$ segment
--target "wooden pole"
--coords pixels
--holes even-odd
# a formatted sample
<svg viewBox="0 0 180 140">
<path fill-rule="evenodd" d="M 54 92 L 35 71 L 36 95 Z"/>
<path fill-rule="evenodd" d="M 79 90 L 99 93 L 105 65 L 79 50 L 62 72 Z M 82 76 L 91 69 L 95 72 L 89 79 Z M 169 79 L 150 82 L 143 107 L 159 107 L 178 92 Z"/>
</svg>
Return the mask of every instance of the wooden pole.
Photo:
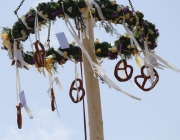
<svg viewBox="0 0 180 140">
<path fill-rule="evenodd" d="M 94 77 L 94 74 L 89 62 L 85 55 L 83 55 L 84 71 L 86 87 L 86 92 L 88 108 L 89 127 L 90 135 L 90 140 L 104 140 L 103 131 L 103 126 L 102 115 L 101 106 L 100 93 L 98 80 Z M 86 50 L 94 62 L 96 62 L 96 59 L 94 45 L 94 36 L 93 29 L 91 21 L 88 22 L 89 26 L 89 40 L 86 36 L 86 38 L 82 40 L 84 46 Z"/>
</svg>

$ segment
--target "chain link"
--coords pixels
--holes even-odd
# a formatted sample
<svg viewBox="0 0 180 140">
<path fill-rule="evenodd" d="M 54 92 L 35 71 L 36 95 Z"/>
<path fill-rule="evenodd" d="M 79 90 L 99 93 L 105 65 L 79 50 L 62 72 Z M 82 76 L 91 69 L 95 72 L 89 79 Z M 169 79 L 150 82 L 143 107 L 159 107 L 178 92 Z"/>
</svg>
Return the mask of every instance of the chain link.
<svg viewBox="0 0 180 140">
<path fill-rule="evenodd" d="M 22 0 L 20 4 L 14 12 L 17 17 L 19 18 L 17 13 L 20 8 L 24 2 L 26 0 Z"/>
<path fill-rule="evenodd" d="M 134 12 L 134 8 L 132 4 L 131 0 L 128 0 L 132 10 L 132 12 Z"/>
<path fill-rule="evenodd" d="M 50 49 L 50 34 L 51 26 L 51 22 L 49 22 L 48 33 L 47 41 L 49 49 Z"/>
<path fill-rule="evenodd" d="M 50 35 L 51 25 L 51 21 L 49 21 L 48 34 L 47 41 L 47 45 L 49 48 L 50 51 Z M 53 2 L 53 0 L 50 1 Z"/>
</svg>

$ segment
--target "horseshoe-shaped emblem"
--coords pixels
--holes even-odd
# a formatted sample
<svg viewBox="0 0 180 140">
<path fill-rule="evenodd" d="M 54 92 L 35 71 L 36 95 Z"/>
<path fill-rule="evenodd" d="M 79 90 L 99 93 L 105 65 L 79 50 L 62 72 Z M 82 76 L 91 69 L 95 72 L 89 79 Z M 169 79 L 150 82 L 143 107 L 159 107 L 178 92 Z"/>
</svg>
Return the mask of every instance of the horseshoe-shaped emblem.
<svg viewBox="0 0 180 140">
<path fill-rule="evenodd" d="M 35 63 L 36 63 L 38 67 L 44 67 L 45 63 L 45 59 L 46 55 L 44 47 L 41 42 L 40 43 L 38 39 L 34 44 L 35 46 L 35 50 L 36 48 L 34 55 Z M 39 50 L 38 44 L 40 46 L 41 50 Z"/>
<path fill-rule="evenodd" d="M 81 79 L 77 79 L 73 81 L 70 88 L 69 94 L 71 99 L 74 103 L 78 103 L 79 102 L 83 99 L 85 95 L 85 91 L 83 87 L 82 80 Z M 78 98 L 78 94 L 75 100 L 72 94 L 73 89 L 74 90 L 78 90 L 78 92 L 82 91 L 82 95 L 81 96 L 79 100 Z M 79 82 L 79 87 L 75 88 L 77 87 L 74 87 L 74 86 L 77 81 Z"/>
<path fill-rule="evenodd" d="M 123 59 L 119 61 L 116 65 L 114 70 L 114 74 L 117 80 L 121 82 L 123 82 L 127 81 L 132 77 L 133 71 L 133 67 L 131 65 L 127 65 L 127 63 L 125 59 Z M 126 78 L 123 78 L 119 77 L 118 72 L 120 70 L 124 70 L 125 72 Z M 123 68 L 119 68 L 119 67 L 121 64 L 122 62 L 124 65 L 124 67 Z M 127 71 L 127 67 L 128 68 L 130 69 L 130 73 L 128 75 Z"/>
<path fill-rule="evenodd" d="M 22 127 L 22 121 L 21 108 L 21 103 L 20 103 L 16 106 L 17 110 L 17 120 L 18 128 L 21 129 Z"/>
<path fill-rule="evenodd" d="M 136 76 L 134 79 L 134 81 L 138 87 L 144 91 L 148 91 L 154 88 L 157 83 L 159 80 L 159 76 L 156 70 L 153 68 L 154 74 L 156 78 L 152 84 L 151 87 L 147 88 L 145 88 L 145 85 L 148 79 L 152 78 L 151 77 L 144 74 L 144 72 L 145 66 L 141 67 L 141 75 Z M 139 78 L 143 78 L 144 79 L 142 85 L 138 83 L 137 79 Z"/>
</svg>

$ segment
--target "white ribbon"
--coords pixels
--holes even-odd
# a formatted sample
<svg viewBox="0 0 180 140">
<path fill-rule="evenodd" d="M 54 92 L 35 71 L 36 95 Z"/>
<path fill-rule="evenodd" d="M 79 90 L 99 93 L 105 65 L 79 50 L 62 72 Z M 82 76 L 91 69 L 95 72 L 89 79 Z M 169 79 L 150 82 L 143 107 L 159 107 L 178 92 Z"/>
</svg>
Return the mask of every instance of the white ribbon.
<svg viewBox="0 0 180 140">
<path fill-rule="evenodd" d="M 36 11 L 34 24 L 35 38 L 36 42 L 38 39 L 40 43 L 40 35 L 39 30 L 38 19 L 38 15 L 36 15 L 40 12 Z M 46 76 L 44 69 L 44 66 L 43 68 L 39 68 L 43 74 L 44 76 L 45 78 Z M 33 44 L 31 44 L 31 47 L 34 53 L 33 47 Z"/>
<path fill-rule="evenodd" d="M 40 41 L 39 27 L 38 22 L 38 15 L 37 17 L 38 10 L 35 15 L 34 29 L 35 33 L 35 40 L 39 40 Z"/>
<path fill-rule="evenodd" d="M 18 68 L 17 61 L 18 59 L 20 62 L 22 67 L 25 63 L 24 60 L 22 58 L 22 54 L 21 52 L 19 56 L 18 52 L 22 50 L 17 50 L 17 44 L 16 40 L 18 39 L 14 39 L 14 47 L 13 45 L 14 49 L 14 58 L 16 62 L 16 87 L 17 101 L 17 105 L 18 103 L 18 94 L 20 93 L 21 89 L 20 81 L 20 77 Z M 26 103 L 26 102 L 21 106 L 24 107 L 30 119 L 34 118 L 33 117 L 31 112 Z M 29 65 L 28 63 L 27 68 Z"/>
<path fill-rule="evenodd" d="M 63 89 L 59 81 L 58 77 L 55 77 L 53 81 L 52 78 L 53 78 L 51 74 L 49 72 L 49 82 L 50 86 L 47 92 L 51 95 L 51 89 L 54 82 L 55 81 L 57 86 L 60 90 L 64 90 Z M 60 116 L 57 105 L 56 101 L 56 99 L 54 103 L 55 103 L 57 113 L 59 117 L 60 117 Z M 50 95 L 50 97 L 51 97 L 51 96 Z"/>
<path fill-rule="evenodd" d="M 21 67 L 25 67 L 24 66 L 28 69 L 32 68 L 32 65 L 29 64 L 24 61 L 22 55 L 22 51 L 21 50 L 17 50 L 17 57 L 16 55 L 17 59 L 17 61 L 18 59 L 21 65 Z"/>
<path fill-rule="evenodd" d="M 144 63 L 147 70 L 147 74 L 151 77 L 150 80 L 151 78 L 151 82 L 152 84 L 155 77 L 154 75 L 153 66 L 148 64 L 151 63 L 150 60 L 150 55 L 149 54 L 145 54 L 145 63 Z M 146 52 L 150 51 L 148 50 L 147 41 L 144 41 L 144 45 L 145 51 Z M 146 62 L 147 62 L 147 63 L 146 64 Z"/>
<path fill-rule="evenodd" d="M 64 54 L 63 52 L 58 49 L 57 48 L 56 52 L 67 59 L 73 62 L 75 61 L 77 63 L 76 61 L 65 55 Z"/>
<path fill-rule="evenodd" d="M 50 86 L 47 92 L 50 93 L 52 85 L 53 85 L 53 84 L 55 80 L 57 87 L 60 89 L 58 90 L 63 90 L 63 89 L 58 78 L 59 77 L 55 77 L 52 81 L 52 76 L 49 72 L 49 80 Z"/>
<path fill-rule="evenodd" d="M 41 17 L 47 21 L 48 21 L 50 20 L 38 11 L 35 12 Z"/>
<path fill-rule="evenodd" d="M 92 15 L 91 9 L 94 10 L 95 10 L 92 6 L 92 4 L 94 4 L 97 10 L 99 16 L 102 20 L 106 20 L 105 19 L 99 6 L 94 0 L 85 0 L 86 5 L 88 8 L 89 14 L 90 12 L 90 17 L 93 27 L 97 27 L 96 23 Z M 89 27 L 88 20 L 86 16 L 86 11 L 82 11 L 82 17 L 84 17 L 84 20 L 83 21 L 86 27 L 86 32 L 83 32 L 82 36 L 83 34 L 83 40 L 85 37 L 89 38 Z"/>
<path fill-rule="evenodd" d="M 65 12 L 65 23 L 68 29 L 75 40 L 81 49 L 82 51 L 86 56 L 89 61 L 92 68 L 94 72 L 95 73 L 96 73 L 101 76 L 105 83 L 110 86 L 114 88 L 119 91 L 120 91 L 130 97 L 135 99 L 140 100 L 140 98 L 138 98 L 127 93 L 123 91 L 109 78 L 105 75 L 105 73 L 104 68 L 103 70 L 100 66 L 93 62 L 89 55 L 85 49 L 83 45 L 80 40 L 79 40 L 77 35 L 68 18 L 67 19 L 67 15 Z M 69 27 L 70 25 L 70 29 Z"/>
<path fill-rule="evenodd" d="M 180 72 L 180 69 L 179 69 L 168 62 L 159 56 L 155 54 L 148 51 L 144 50 L 145 53 L 151 55 L 149 56 L 153 57 L 158 60 L 165 65 L 171 69 L 177 72 Z M 126 31 L 132 39 L 134 41 L 136 48 L 137 46 L 138 51 L 140 51 L 141 53 L 142 50 L 139 45 L 137 41 L 134 37 L 132 33 L 129 29 L 125 24 L 125 19 L 123 19 L 123 23 L 122 23 Z M 162 65 L 163 64 L 155 63 L 159 65 L 158 68 L 160 66 L 164 66 Z M 146 62 L 148 63 L 147 60 Z M 150 60 L 149 62 L 151 62 Z M 151 65 L 153 65 L 152 63 Z"/>
<path fill-rule="evenodd" d="M 168 67 L 176 72 L 180 72 L 180 69 L 179 69 L 168 62 L 159 56 L 150 52 L 145 52 L 150 55 L 161 62 L 162 63 Z"/>
<path fill-rule="evenodd" d="M 95 5 L 95 6 L 97 10 L 99 16 L 102 20 L 106 20 L 105 19 L 102 13 L 101 9 L 97 3 L 93 0 L 90 1 Z"/>
<path fill-rule="evenodd" d="M 19 94 L 20 101 L 21 105 L 21 108 L 23 108 L 23 106 L 26 111 L 30 119 L 34 119 L 33 118 L 32 114 L 28 106 L 27 105 L 26 99 L 25 96 L 24 91 L 21 91 Z"/>
<path fill-rule="evenodd" d="M 27 113 L 30 119 L 33 119 L 33 116 L 28 106 L 27 105 L 26 103 L 24 106 L 23 106 Z"/>
<path fill-rule="evenodd" d="M 22 22 L 26 27 L 27 29 L 32 30 L 33 28 L 28 27 L 27 23 L 26 22 L 24 17 L 22 17 L 20 18 Z"/>
</svg>

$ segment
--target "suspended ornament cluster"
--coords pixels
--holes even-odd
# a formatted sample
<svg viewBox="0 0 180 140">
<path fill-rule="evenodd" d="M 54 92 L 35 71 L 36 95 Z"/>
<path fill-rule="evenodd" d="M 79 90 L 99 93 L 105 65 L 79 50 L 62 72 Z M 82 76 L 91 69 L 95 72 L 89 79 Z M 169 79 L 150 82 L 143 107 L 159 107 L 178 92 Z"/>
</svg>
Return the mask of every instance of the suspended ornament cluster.
<svg viewBox="0 0 180 140">
<path fill-rule="evenodd" d="M 82 38 L 89 38 L 88 29 L 88 21 L 92 22 L 94 27 L 99 20 L 102 27 L 104 27 L 107 33 L 118 34 L 117 30 L 111 24 L 120 24 L 126 29 L 126 34 L 118 37 L 120 39 L 115 40 L 113 44 L 106 42 L 100 42 L 97 38 L 94 42 L 94 51 L 97 57 L 97 61 L 106 58 L 110 60 L 118 59 L 118 55 L 121 59 L 116 65 L 114 70 L 114 74 L 117 80 L 121 82 L 124 82 L 131 79 L 133 72 L 133 67 L 127 64 L 127 60 L 133 57 L 135 57 L 136 62 L 141 69 L 141 75 L 135 76 L 134 81 L 138 87 L 145 91 L 149 91 L 156 85 L 159 80 L 159 76 L 155 68 L 163 69 L 164 67 L 168 67 L 179 73 L 180 70 L 154 53 L 154 50 L 157 46 L 157 40 L 159 36 L 159 32 L 154 24 L 144 19 L 143 13 L 138 11 L 134 11 L 133 7 L 130 7 L 117 4 L 116 1 L 102 0 L 88 1 L 81 0 L 77 1 L 71 0 L 65 0 L 63 1 L 59 0 L 58 2 L 48 2 L 39 3 L 36 9 L 30 9 L 25 15 L 20 18 L 18 16 L 18 21 L 14 23 L 13 28 L 3 28 L 1 36 L 2 40 L 3 49 L 7 50 L 9 57 L 12 61 L 12 65 L 16 64 L 17 72 L 18 74 L 18 68 L 22 68 L 30 69 L 34 65 L 37 69 L 37 70 L 45 75 L 45 68 L 51 76 L 49 92 L 51 96 L 51 103 L 52 111 L 56 109 L 55 97 L 52 85 L 55 80 L 58 86 L 59 84 L 57 77 L 52 81 L 53 72 L 56 71 L 57 64 L 63 65 L 69 60 L 75 62 L 82 62 L 81 56 L 83 52 L 87 57 L 92 67 L 95 67 L 95 71 L 99 76 L 101 81 L 131 97 L 139 100 L 139 98 L 133 96 L 123 91 L 117 86 L 105 75 L 103 70 L 100 65 L 94 63 L 89 56 L 81 43 L 68 19 L 74 19 L 76 28 L 80 32 Z M 39 31 L 44 27 L 50 25 L 50 23 L 55 21 L 60 18 L 64 20 L 70 32 L 73 36 L 76 42 L 69 43 L 67 48 L 61 46 L 56 51 L 53 47 L 46 49 L 40 41 Z M 85 95 L 85 91 L 82 84 L 82 80 L 76 77 L 71 86 L 69 94 L 73 102 L 76 103 L 82 100 Z M 30 34 L 35 34 L 35 42 L 31 44 L 32 51 L 24 52 L 22 46 L 22 42 L 25 42 L 29 38 Z M 21 128 L 22 119 L 19 105 L 17 106 L 18 114 L 18 127 Z M 74 98 L 72 95 L 73 90 L 81 91 L 82 93 L 81 97 Z M 146 89 L 145 85 L 147 81 L 150 81 L 151 86 Z M 138 81 L 139 77 L 143 79 L 143 83 L 141 85 Z M 119 76 L 119 71 L 122 71 L 123 76 Z M 48 45 L 50 46 L 49 41 L 50 32 L 48 35 Z M 158 60 L 164 64 L 162 65 L 156 60 Z M 18 8 L 14 13 L 17 15 Z M 143 71 L 147 69 L 147 74 Z M 79 82 L 79 87 L 77 87 L 77 82 Z M 140 56 L 144 54 L 144 57 Z"/>
</svg>

